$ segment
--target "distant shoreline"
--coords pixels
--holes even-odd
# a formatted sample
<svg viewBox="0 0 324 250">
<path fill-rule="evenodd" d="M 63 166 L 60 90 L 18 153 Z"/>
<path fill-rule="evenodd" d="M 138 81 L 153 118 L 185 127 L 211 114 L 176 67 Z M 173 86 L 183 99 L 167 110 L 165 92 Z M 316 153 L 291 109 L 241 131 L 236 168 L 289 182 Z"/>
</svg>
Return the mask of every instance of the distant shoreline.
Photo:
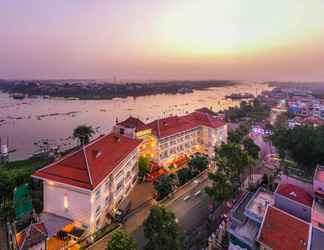
<svg viewBox="0 0 324 250">
<path fill-rule="evenodd" d="M 138 97 L 142 96 L 162 94 L 180 94 L 191 93 L 196 90 L 204 90 L 215 87 L 220 87 L 231 86 L 239 84 L 241 82 L 229 80 L 180 81 L 170 81 L 143 83 L 135 82 L 120 84 L 106 82 L 102 83 L 97 83 L 92 81 L 82 80 L 63 80 L 59 81 L 51 80 L 32 80 L 28 81 L 24 80 L 0 80 L 0 91 L 7 93 L 17 99 L 23 99 L 24 97 L 39 96 L 46 98 L 53 97 L 58 97 L 70 99 L 93 100 L 109 100 L 116 98 Z"/>
</svg>

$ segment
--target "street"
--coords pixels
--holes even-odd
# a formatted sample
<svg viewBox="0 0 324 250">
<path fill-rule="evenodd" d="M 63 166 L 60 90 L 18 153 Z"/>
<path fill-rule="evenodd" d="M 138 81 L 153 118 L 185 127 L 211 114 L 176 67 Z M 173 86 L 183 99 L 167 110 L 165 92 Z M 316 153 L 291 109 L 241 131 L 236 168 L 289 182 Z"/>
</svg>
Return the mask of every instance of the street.
<svg viewBox="0 0 324 250">
<path fill-rule="evenodd" d="M 205 174 L 199 178 L 199 184 L 195 181 L 191 183 L 182 189 L 178 191 L 180 194 L 175 196 L 172 200 L 166 201 L 163 205 L 169 209 L 174 212 L 179 224 L 181 230 L 187 232 L 191 231 L 197 227 L 208 218 L 209 213 L 208 208 L 208 197 L 204 190 L 204 188 L 210 183 Z M 128 219 L 123 225 L 124 229 L 132 234 L 138 243 L 139 249 L 143 249 L 145 244 L 144 233 L 142 223 L 148 215 L 150 207 L 146 207 L 146 208 L 139 212 L 134 216 Z M 136 222 L 135 230 L 133 222 Z M 200 190 L 200 194 L 196 193 Z"/>
</svg>

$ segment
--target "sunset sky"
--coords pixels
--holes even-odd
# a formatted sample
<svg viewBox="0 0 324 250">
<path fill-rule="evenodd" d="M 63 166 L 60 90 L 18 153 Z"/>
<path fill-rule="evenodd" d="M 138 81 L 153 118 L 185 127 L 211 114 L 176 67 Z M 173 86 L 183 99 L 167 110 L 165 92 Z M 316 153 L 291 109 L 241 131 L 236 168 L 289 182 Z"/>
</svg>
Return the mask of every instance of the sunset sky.
<svg viewBox="0 0 324 250">
<path fill-rule="evenodd" d="M 319 0 L 0 0 L 0 78 L 38 79 L 59 78 L 84 78 L 134 80 L 203 79 L 274 80 L 324 80 L 324 0 Z"/>
</svg>

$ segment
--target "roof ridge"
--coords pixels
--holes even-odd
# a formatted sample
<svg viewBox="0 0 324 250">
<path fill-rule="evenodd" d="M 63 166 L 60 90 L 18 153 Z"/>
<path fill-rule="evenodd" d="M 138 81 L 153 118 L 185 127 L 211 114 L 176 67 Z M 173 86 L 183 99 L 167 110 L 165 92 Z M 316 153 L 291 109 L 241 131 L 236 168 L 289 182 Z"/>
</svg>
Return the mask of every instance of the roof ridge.
<svg viewBox="0 0 324 250">
<path fill-rule="evenodd" d="M 46 166 L 43 167 L 36 171 L 34 172 L 42 171 L 59 163 L 80 152 L 84 149 L 82 148 L 86 148 L 88 147 L 96 142 L 97 142 L 104 138 L 110 134 L 112 133 L 110 133 L 103 136 L 99 136 L 96 138 L 91 142 L 79 148 L 75 151 L 73 151 L 68 154 L 64 156 L 60 159 L 57 161 L 55 161 Z"/>
<path fill-rule="evenodd" d="M 93 185 L 93 182 L 91 174 L 89 165 L 87 157 L 85 150 L 85 147 L 82 147 L 83 152 L 86 164 L 87 170 L 88 175 L 90 180 L 90 184 Z"/>
</svg>

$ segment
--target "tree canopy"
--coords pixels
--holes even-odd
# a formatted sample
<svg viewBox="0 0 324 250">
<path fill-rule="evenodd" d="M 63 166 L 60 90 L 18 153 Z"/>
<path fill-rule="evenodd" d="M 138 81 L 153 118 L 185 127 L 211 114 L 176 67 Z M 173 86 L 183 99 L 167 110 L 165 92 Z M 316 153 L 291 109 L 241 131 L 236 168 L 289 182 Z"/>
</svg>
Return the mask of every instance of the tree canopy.
<svg viewBox="0 0 324 250">
<path fill-rule="evenodd" d="M 159 176 L 154 182 L 154 187 L 156 190 L 158 194 L 158 199 L 162 199 L 164 198 L 173 191 L 174 188 L 176 183 L 176 176 L 173 174 L 166 174 Z"/>
<path fill-rule="evenodd" d="M 256 160 L 260 158 L 259 157 L 260 147 L 256 144 L 255 143 L 251 138 L 246 138 L 243 142 L 244 149 L 248 154 L 251 157 Z"/>
<path fill-rule="evenodd" d="M 110 242 L 109 242 L 107 247 L 106 250 L 126 250 L 124 249 L 131 250 L 136 250 L 138 249 L 136 241 L 126 232 L 122 230 L 115 230 L 112 234 L 112 236 Z"/>
<path fill-rule="evenodd" d="M 177 170 L 178 181 L 179 179 L 179 184 L 180 186 L 184 184 L 194 177 L 195 176 L 195 172 L 194 174 L 193 171 L 189 168 L 183 168 L 178 171 Z"/>
<path fill-rule="evenodd" d="M 258 99 L 254 99 L 254 100 L 249 102 L 245 101 L 241 102 L 239 107 L 232 107 L 225 111 L 225 116 L 226 120 L 231 122 L 238 121 L 244 118 L 248 118 L 254 121 L 258 122 L 262 121 L 268 117 L 270 112 L 270 108 L 266 105 L 261 103 Z"/>
<path fill-rule="evenodd" d="M 139 159 L 138 164 L 139 169 L 139 173 L 138 174 L 141 180 L 143 180 L 150 171 L 149 166 L 149 162 L 150 162 L 149 158 L 141 156 Z"/>
<path fill-rule="evenodd" d="M 201 172 L 206 169 L 208 168 L 208 159 L 207 157 L 203 155 L 198 154 L 193 156 L 192 156 L 188 162 L 188 165 L 192 172 Z"/>
<path fill-rule="evenodd" d="M 216 149 L 216 165 L 218 166 L 219 170 L 223 172 L 229 179 L 233 184 L 240 185 L 241 183 L 241 175 L 245 169 L 249 164 L 249 157 L 247 153 L 242 149 L 241 145 L 237 144 L 233 144 L 229 143 L 231 144 L 222 144 L 220 148 Z"/>
<path fill-rule="evenodd" d="M 234 189 L 232 184 L 225 174 L 220 171 L 215 172 L 217 173 L 209 173 L 208 175 L 209 179 L 213 181 L 213 183 L 211 187 L 206 187 L 205 190 L 206 192 L 214 201 L 219 202 L 226 200 L 232 197 L 234 193 Z"/>
<path fill-rule="evenodd" d="M 285 127 L 281 127 L 277 129 L 275 129 L 273 134 L 270 138 L 273 144 L 278 150 L 279 154 L 282 159 L 289 158 L 297 162 L 298 165 L 307 171 L 314 171 L 316 164 L 324 164 L 324 126 L 315 127 L 308 125 L 303 125 L 301 126 L 296 126 L 291 129 Z"/>
<path fill-rule="evenodd" d="M 153 206 L 150 211 L 148 218 L 144 222 L 144 234 L 146 241 L 145 250 L 179 250 L 183 249 L 181 238 L 175 216 L 173 213 L 165 208 L 158 206 Z"/>
<path fill-rule="evenodd" d="M 95 132 L 91 126 L 81 125 L 77 127 L 76 127 L 73 132 L 73 138 L 79 140 L 80 145 L 84 145 L 89 143 L 91 138 L 94 134 Z"/>
</svg>

